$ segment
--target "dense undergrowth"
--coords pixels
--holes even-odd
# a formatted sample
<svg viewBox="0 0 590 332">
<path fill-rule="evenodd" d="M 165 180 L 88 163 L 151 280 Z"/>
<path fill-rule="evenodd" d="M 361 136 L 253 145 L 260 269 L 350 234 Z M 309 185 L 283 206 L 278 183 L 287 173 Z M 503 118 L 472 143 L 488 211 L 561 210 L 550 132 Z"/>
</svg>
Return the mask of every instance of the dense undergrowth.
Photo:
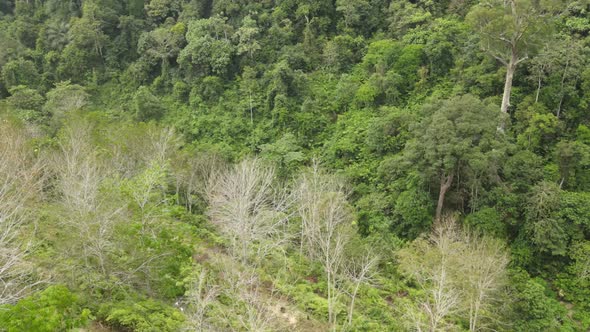
<svg viewBox="0 0 590 332">
<path fill-rule="evenodd" d="M 590 85 L 589 55 L 590 5 L 585 1 L 366 0 L 346 1 L 283 0 L 279 1 L 179 0 L 0 0 L 0 331 L 464 331 L 587 331 L 590 327 Z"/>
</svg>

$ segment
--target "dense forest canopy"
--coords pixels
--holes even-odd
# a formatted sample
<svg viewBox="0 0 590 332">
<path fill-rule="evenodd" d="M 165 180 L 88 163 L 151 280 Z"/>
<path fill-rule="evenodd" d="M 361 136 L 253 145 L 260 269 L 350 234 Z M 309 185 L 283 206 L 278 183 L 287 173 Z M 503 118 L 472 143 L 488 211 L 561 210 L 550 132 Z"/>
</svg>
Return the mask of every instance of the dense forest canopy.
<svg viewBox="0 0 590 332">
<path fill-rule="evenodd" d="M 0 331 L 484 331 L 590 331 L 590 2 L 583 0 L 55 0 L 0 0 Z"/>
</svg>

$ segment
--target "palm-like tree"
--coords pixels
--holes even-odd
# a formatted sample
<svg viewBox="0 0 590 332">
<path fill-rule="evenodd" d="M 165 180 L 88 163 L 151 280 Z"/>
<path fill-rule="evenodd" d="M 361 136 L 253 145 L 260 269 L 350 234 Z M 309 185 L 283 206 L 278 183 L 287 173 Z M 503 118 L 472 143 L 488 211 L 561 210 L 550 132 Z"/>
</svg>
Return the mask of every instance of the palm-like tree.
<svg viewBox="0 0 590 332">
<path fill-rule="evenodd" d="M 69 23 L 63 22 L 56 22 L 49 25 L 46 30 L 46 38 L 48 47 L 54 50 L 60 50 L 64 48 L 68 44 L 69 40 L 68 33 L 70 27 Z"/>
<path fill-rule="evenodd" d="M 54 17 L 58 17 L 61 19 L 66 19 L 73 16 L 79 16 L 81 11 L 82 5 L 82 0 L 48 0 L 45 4 L 46 12 L 49 16 Z"/>
</svg>

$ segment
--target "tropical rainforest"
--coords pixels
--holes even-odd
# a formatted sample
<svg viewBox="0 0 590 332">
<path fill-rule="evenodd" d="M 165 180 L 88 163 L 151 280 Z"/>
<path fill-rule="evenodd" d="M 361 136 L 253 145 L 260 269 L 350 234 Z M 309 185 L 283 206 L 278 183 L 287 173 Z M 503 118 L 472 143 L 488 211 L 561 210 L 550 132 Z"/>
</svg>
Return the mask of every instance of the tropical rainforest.
<svg viewBox="0 0 590 332">
<path fill-rule="evenodd" d="M 590 331 L 590 3 L 581 0 L 0 0 L 0 332 L 109 331 Z"/>
</svg>

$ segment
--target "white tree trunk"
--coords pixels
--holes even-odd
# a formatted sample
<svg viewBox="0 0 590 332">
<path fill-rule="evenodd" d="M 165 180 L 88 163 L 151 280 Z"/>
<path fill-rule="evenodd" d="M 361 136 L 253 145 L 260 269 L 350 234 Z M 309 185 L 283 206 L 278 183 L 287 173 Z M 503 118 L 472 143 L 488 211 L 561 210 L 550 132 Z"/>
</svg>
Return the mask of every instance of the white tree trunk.
<svg viewBox="0 0 590 332">
<path fill-rule="evenodd" d="M 513 81 L 514 74 L 518 61 L 517 57 L 514 51 L 513 52 L 511 58 L 507 66 L 505 81 L 504 89 L 501 107 L 501 111 L 507 114 L 510 106 L 510 100 Z"/>
</svg>

